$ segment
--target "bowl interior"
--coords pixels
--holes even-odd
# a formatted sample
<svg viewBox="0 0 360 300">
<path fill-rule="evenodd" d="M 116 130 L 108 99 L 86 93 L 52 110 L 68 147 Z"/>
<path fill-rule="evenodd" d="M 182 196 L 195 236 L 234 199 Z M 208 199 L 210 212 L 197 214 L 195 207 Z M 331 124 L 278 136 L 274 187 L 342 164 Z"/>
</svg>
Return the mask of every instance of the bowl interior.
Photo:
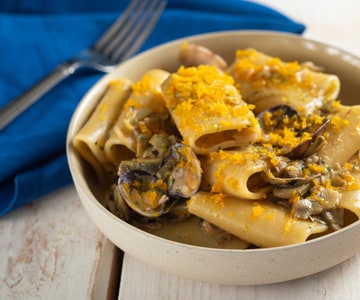
<svg viewBox="0 0 360 300">
<path fill-rule="evenodd" d="M 67 145 L 68 161 L 77 191 L 84 206 L 95 223 L 106 236 L 120 248 L 145 262 L 169 272 L 194 279 L 227 284 L 257 284 L 272 283 L 297 278 L 318 272 L 334 265 L 348 258 L 360 249 L 359 221 L 333 234 L 298 245 L 268 249 L 238 250 L 213 249 L 187 245 L 163 239 L 140 230 L 124 222 L 113 215 L 102 206 L 97 199 L 98 192 L 97 187 L 91 180 L 90 171 L 71 146 L 71 140 L 85 122 L 91 113 L 110 79 L 122 76 L 135 80 L 139 79 L 145 71 L 156 68 L 174 71 L 180 66 L 177 57 L 179 49 L 184 42 L 196 43 L 206 47 L 221 55 L 230 64 L 233 60 L 236 49 L 251 47 L 273 56 L 289 61 L 295 60 L 300 62 L 311 61 L 324 68 L 324 72 L 337 74 L 341 81 L 340 100 L 346 104 L 358 104 L 360 91 L 360 59 L 337 48 L 293 35 L 271 32 L 245 31 L 231 31 L 200 35 L 174 41 L 147 51 L 123 63 L 112 73 L 104 76 L 84 97 L 74 113 L 68 130 Z M 331 247 L 336 247 L 337 251 L 329 251 Z M 194 272 L 194 266 L 202 269 Z M 312 265 L 308 264 L 309 258 L 313 260 Z M 298 256 L 296 262 L 292 258 Z M 221 259 L 223 263 L 215 263 Z"/>
</svg>

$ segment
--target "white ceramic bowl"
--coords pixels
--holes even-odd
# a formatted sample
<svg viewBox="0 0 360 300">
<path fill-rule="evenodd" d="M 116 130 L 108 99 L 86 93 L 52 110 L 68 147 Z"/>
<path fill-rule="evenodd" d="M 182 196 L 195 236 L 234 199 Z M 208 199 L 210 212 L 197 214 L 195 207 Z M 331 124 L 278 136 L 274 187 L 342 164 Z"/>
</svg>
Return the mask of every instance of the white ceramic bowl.
<svg viewBox="0 0 360 300">
<path fill-rule="evenodd" d="M 325 67 L 327 72 L 334 72 L 341 78 L 342 88 L 340 98 L 344 103 L 351 104 L 359 103 L 358 98 L 360 94 L 360 59 L 337 48 L 297 36 L 272 32 L 244 31 L 234 31 L 194 36 L 168 43 L 145 52 L 123 63 L 112 73 L 105 76 L 87 93 L 78 106 L 72 118 L 68 133 L 67 148 L 68 160 L 76 189 L 84 207 L 98 228 L 117 246 L 134 257 L 161 270 L 191 279 L 221 284 L 238 285 L 252 285 L 274 283 L 295 279 L 322 271 L 348 259 L 360 250 L 360 222 L 358 221 L 340 231 L 300 244 L 282 247 L 262 249 L 232 250 L 198 247 L 171 241 L 150 234 L 130 225 L 113 215 L 98 202 L 89 184 L 83 162 L 75 152 L 70 143 L 72 138 L 80 128 L 97 102 L 108 81 L 114 77 L 123 76 L 136 80 L 147 70 L 154 68 L 162 68 L 173 71 L 178 67 L 177 57 L 180 46 L 184 41 L 196 43 L 207 47 L 220 54 L 231 63 L 237 48 L 253 47 L 270 55 L 278 56 L 285 60 L 311 61 L 318 65 Z"/>
</svg>

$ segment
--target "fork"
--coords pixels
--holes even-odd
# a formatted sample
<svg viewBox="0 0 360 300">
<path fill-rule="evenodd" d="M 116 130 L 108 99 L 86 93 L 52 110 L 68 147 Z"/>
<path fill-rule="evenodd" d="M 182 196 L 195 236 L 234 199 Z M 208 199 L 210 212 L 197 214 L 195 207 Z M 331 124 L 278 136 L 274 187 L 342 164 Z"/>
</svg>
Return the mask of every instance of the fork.
<svg viewBox="0 0 360 300">
<path fill-rule="evenodd" d="M 74 57 L 59 65 L 50 73 L 23 94 L 12 100 L 2 108 L 0 110 L 0 131 L 45 94 L 63 80 L 73 74 L 82 69 L 90 69 L 106 73 L 111 71 L 116 68 L 118 64 L 131 56 L 139 49 L 153 29 L 166 5 L 166 0 L 132 0 L 123 13 L 103 35 L 96 41 L 92 47 L 84 50 Z"/>
</svg>

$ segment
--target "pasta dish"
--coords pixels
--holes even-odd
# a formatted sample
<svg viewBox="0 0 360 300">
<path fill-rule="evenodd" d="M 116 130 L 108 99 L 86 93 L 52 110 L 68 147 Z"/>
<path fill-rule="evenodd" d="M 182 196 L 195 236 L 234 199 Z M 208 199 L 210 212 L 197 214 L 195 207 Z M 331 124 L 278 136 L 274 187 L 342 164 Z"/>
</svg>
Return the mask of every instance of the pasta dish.
<svg viewBox="0 0 360 300">
<path fill-rule="evenodd" d="M 251 48 L 236 50 L 234 61 L 230 64 L 208 49 L 198 45 L 184 44 L 179 51 L 180 66 L 174 73 L 161 69 L 151 69 L 135 82 L 127 78 L 120 78 L 111 81 L 88 120 L 72 141 L 77 152 L 91 167 L 98 182 L 104 192 L 101 203 L 124 221 L 155 234 L 183 242 L 204 246 L 231 248 L 274 247 L 295 244 L 336 231 L 356 221 L 360 216 L 360 173 L 359 160 L 360 138 L 360 106 L 346 106 L 339 100 L 340 80 L 336 74 L 327 73 L 311 62 L 284 61 Z"/>
</svg>

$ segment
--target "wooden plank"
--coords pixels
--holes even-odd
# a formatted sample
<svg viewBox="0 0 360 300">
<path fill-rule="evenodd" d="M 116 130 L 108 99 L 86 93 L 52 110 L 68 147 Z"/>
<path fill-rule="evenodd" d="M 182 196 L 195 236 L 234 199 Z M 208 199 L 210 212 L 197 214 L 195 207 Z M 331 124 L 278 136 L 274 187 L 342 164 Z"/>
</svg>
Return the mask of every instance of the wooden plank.
<svg viewBox="0 0 360 300">
<path fill-rule="evenodd" d="M 74 188 L 70 186 L 5 216 L 0 219 L 0 275 L 0 299 L 105 299 L 109 296 L 114 297 L 114 293 L 108 290 L 115 287 L 110 284 L 111 274 L 116 276 L 116 272 L 110 273 L 110 267 L 113 262 L 117 263 L 118 251 L 92 223 L 81 204 L 77 196 Z M 96 281 L 101 282 L 102 288 L 95 284 Z"/>
<path fill-rule="evenodd" d="M 221 299 L 232 300 L 241 299 L 274 300 L 289 299 L 293 300 L 314 299 L 341 300 L 360 299 L 360 293 L 360 254 L 335 267 L 317 274 L 300 279 L 282 283 L 266 285 L 252 286 L 226 286 L 194 281 L 168 274 L 147 265 L 125 254 L 122 271 L 123 272 L 118 300 L 142 299 L 173 300 L 199 299 L 216 300 Z"/>
</svg>

